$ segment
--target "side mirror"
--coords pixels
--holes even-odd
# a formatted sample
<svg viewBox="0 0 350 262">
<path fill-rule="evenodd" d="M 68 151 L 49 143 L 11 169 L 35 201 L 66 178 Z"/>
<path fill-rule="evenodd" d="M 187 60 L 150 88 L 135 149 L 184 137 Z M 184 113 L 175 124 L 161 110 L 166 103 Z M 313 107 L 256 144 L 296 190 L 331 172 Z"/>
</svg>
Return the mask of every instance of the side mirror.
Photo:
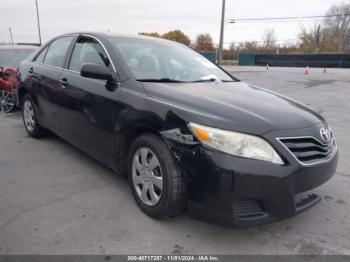
<svg viewBox="0 0 350 262">
<path fill-rule="evenodd" d="M 80 75 L 84 77 L 96 79 L 106 80 L 109 81 L 113 81 L 114 79 L 113 75 L 109 69 L 105 66 L 100 64 L 86 63 L 84 64 L 83 64 L 80 71 Z"/>
</svg>

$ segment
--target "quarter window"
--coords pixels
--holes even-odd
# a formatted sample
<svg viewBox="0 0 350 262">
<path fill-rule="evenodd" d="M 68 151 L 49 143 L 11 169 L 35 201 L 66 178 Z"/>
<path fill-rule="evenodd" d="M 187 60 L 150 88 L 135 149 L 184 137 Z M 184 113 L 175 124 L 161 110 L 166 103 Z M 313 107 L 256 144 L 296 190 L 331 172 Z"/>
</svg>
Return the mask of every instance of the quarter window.
<svg viewBox="0 0 350 262">
<path fill-rule="evenodd" d="M 46 64 L 59 67 L 63 67 L 66 54 L 71 42 L 73 38 L 74 37 L 70 36 L 68 37 L 63 37 L 52 42 L 50 45 L 45 57 L 44 62 Z"/>
<path fill-rule="evenodd" d="M 69 65 L 69 69 L 73 71 L 80 72 L 81 66 L 85 63 L 91 63 L 104 65 L 108 67 L 110 63 L 107 55 L 102 46 L 98 42 L 93 39 L 87 38 L 81 38 L 75 45 Z"/>
<path fill-rule="evenodd" d="M 36 58 L 35 61 L 38 63 L 43 63 L 44 61 L 44 60 L 48 47 L 45 47 Z"/>
</svg>

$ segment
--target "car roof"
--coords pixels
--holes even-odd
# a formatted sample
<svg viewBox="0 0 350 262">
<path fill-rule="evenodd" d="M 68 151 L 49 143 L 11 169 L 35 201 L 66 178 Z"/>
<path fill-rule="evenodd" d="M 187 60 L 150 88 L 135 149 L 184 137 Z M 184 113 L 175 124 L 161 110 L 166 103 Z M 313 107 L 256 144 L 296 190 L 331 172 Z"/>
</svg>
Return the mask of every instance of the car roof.
<svg viewBox="0 0 350 262">
<path fill-rule="evenodd" d="M 171 41 L 166 39 L 149 36 L 132 34 L 122 34 L 108 33 L 88 31 L 83 31 L 81 32 L 72 32 L 65 34 L 63 34 L 56 37 L 58 37 L 68 35 L 78 35 L 76 34 L 85 35 L 91 35 L 97 37 L 101 37 L 109 39 L 133 39 L 146 40 L 155 41 L 161 43 L 178 44 L 177 42 Z"/>
</svg>

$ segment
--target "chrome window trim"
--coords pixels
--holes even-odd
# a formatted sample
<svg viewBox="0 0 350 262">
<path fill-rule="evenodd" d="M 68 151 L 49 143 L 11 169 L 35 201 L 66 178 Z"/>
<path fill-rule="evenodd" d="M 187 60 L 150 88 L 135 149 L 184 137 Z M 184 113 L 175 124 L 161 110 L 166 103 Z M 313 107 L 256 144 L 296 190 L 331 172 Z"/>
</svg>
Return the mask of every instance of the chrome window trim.
<svg viewBox="0 0 350 262">
<path fill-rule="evenodd" d="M 61 38 L 73 36 L 72 37 L 76 36 L 76 34 L 66 34 L 68 35 L 63 35 L 55 38 L 53 39 L 43 47 L 37 55 L 33 58 L 32 62 L 36 63 L 37 64 L 48 66 L 58 69 L 61 69 L 73 72 L 80 74 L 80 72 L 78 72 L 71 70 L 68 68 L 60 67 L 44 63 L 39 63 L 36 61 L 35 60 L 37 57 L 41 52 L 43 50 L 47 47 L 48 47 L 48 51 L 51 44 L 52 43 L 57 40 Z M 81 34 L 77 36 L 83 36 L 92 38 L 98 42 L 102 47 L 106 54 L 112 66 L 114 73 L 117 73 L 116 68 L 106 48 L 102 42 L 101 41 L 101 40 L 96 37 L 92 35 L 86 34 Z"/>
<path fill-rule="evenodd" d="M 49 42 L 44 45 L 41 49 L 35 56 L 31 61 L 33 63 L 39 64 L 40 65 L 44 65 L 59 69 L 64 69 L 64 65 L 61 67 L 56 66 L 44 63 L 40 63 L 36 61 L 37 58 L 45 48 L 48 48 L 45 55 L 44 60 L 45 60 L 47 53 L 50 48 L 51 44 L 57 40 L 61 39 L 62 38 L 68 37 L 72 37 L 72 40 L 74 40 L 74 36 L 75 38 L 76 34 L 65 34 L 67 35 L 63 35 L 56 37 Z"/>
<path fill-rule="evenodd" d="M 65 68 L 61 67 L 60 67 L 48 64 L 43 63 L 39 63 L 35 61 L 33 61 L 34 63 L 45 66 L 51 67 L 55 69 L 60 69 L 61 70 Z"/>
<path fill-rule="evenodd" d="M 63 68 L 64 71 L 66 71 L 74 73 L 78 75 L 80 75 L 80 72 L 75 71 L 67 68 Z"/>
<path fill-rule="evenodd" d="M 79 74 L 81 73 L 79 72 L 65 68 L 63 68 L 63 71 L 69 72 L 78 76 L 83 77 Z M 101 82 L 104 81 L 106 80 L 98 79 L 92 79 L 90 80 L 101 81 Z"/>
<path fill-rule="evenodd" d="M 94 39 L 95 40 L 101 45 L 105 52 L 111 64 L 115 74 L 116 72 L 117 74 L 116 68 L 106 48 L 99 38 L 96 37 L 92 35 L 86 34 L 81 34 L 77 37 L 82 36 L 89 37 Z M 73 50 L 74 52 L 74 49 Z M 68 66 L 69 68 L 69 65 Z"/>
<path fill-rule="evenodd" d="M 327 142 L 326 144 L 321 142 L 320 140 L 315 137 L 311 136 L 307 136 L 289 137 L 278 137 L 276 138 L 279 143 L 288 151 L 297 162 L 303 166 L 312 166 L 324 163 L 327 163 L 331 161 L 335 155 L 337 151 L 337 145 L 336 140 L 332 132 L 332 143 L 334 140 L 334 149 L 333 149 L 331 154 L 326 159 L 320 160 L 316 162 L 310 163 L 305 163 L 299 160 L 295 155 L 281 140 L 286 139 L 305 139 L 310 138 L 315 140 L 321 144 L 325 146 L 327 146 Z"/>
</svg>

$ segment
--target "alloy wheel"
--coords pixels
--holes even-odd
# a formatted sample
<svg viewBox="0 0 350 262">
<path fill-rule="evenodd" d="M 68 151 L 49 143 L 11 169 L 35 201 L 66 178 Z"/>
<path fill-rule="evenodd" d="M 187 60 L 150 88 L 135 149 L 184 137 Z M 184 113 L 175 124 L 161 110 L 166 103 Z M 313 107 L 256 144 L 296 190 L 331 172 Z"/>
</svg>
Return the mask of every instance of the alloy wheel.
<svg viewBox="0 0 350 262">
<path fill-rule="evenodd" d="M 28 131 L 32 132 L 34 130 L 35 126 L 34 110 L 32 105 L 30 101 L 28 100 L 26 100 L 23 105 L 23 112 L 24 122 L 26 127 Z"/>
<path fill-rule="evenodd" d="M 15 106 L 15 100 L 11 93 L 7 91 L 1 90 L 0 93 L 0 111 L 7 113 L 12 111 Z"/>
</svg>

